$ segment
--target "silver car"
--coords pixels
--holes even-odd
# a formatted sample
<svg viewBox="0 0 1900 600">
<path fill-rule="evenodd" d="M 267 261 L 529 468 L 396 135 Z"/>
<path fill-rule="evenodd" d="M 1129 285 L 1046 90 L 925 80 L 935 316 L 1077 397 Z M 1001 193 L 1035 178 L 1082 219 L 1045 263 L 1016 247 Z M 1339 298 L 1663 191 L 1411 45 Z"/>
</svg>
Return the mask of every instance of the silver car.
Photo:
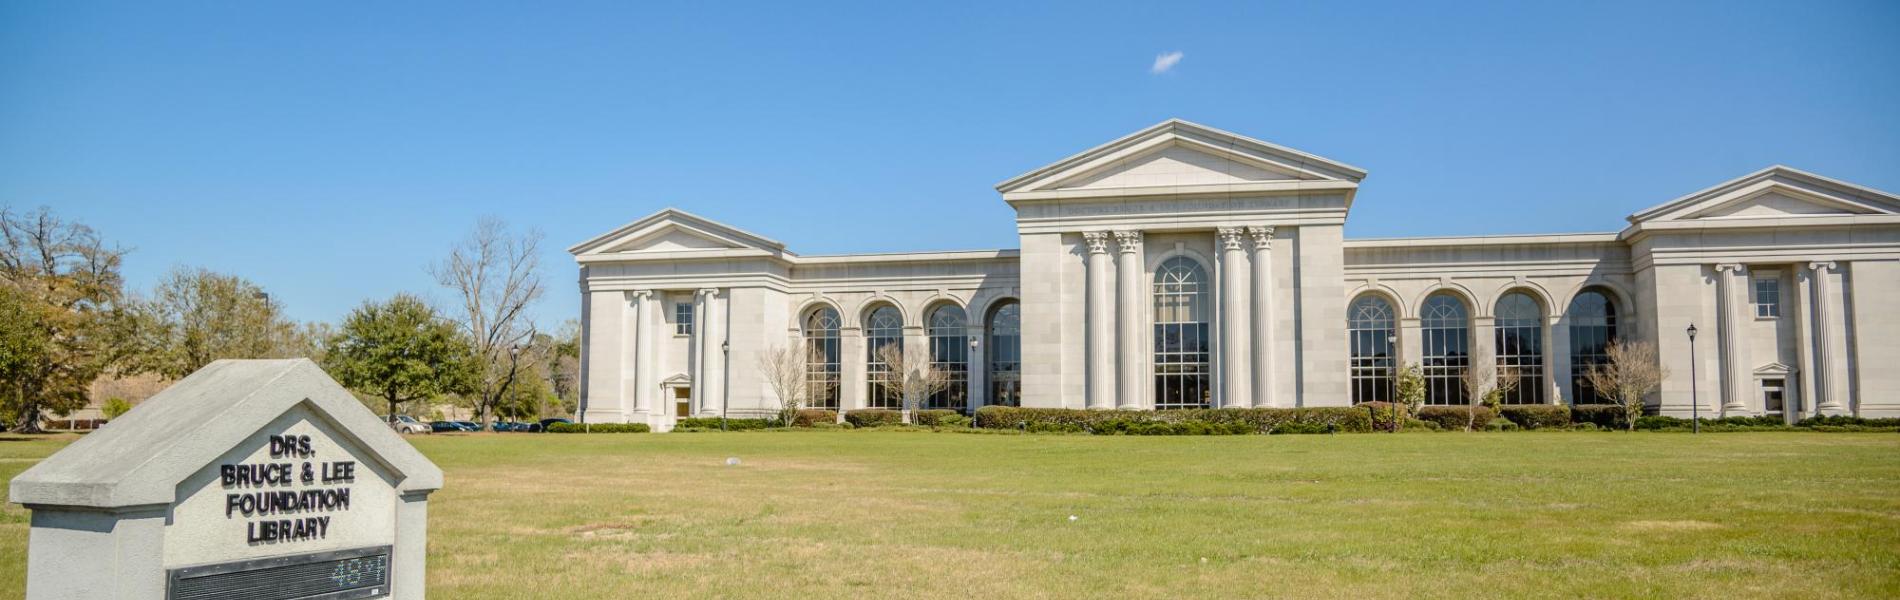
<svg viewBox="0 0 1900 600">
<path fill-rule="evenodd" d="M 425 433 L 433 433 L 433 429 L 429 424 L 418 421 L 412 417 L 405 415 L 397 415 L 393 416 L 385 416 L 384 419 L 394 431 L 402 434 Z"/>
</svg>

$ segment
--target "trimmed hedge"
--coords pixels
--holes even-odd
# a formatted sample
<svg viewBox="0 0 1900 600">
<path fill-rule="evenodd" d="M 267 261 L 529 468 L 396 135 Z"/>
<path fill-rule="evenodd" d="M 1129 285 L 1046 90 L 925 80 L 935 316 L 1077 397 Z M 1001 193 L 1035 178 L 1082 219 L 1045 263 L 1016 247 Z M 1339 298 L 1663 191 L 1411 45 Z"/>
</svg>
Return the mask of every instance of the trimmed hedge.
<svg viewBox="0 0 1900 600">
<path fill-rule="evenodd" d="M 952 421 L 956 418 L 961 418 L 959 411 L 944 409 L 927 409 L 912 412 L 912 419 L 914 424 L 933 427 L 945 426 L 945 421 Z M 962 425 L 968 427 L 968 421 L 962 423 Z"/>
<path fill-rule="evenodd" d="M 549 425 L 545 430 L 550 433 L 647 433 L 651 431 L 649 425 L 642 423 L 603 423 L 599 424 L 555 423 Z"/>
<path fill-rule="evenodd" d="M 800 409 L 793 418 L 793 427 L 813 427 L 820 424 L 835 425 L 838 420 L 838 413 L 832 410 L 824 409 Z"/>
<path fill-rule="evenodd" d="M 1490 407 L 1463 405 L 1435 405 L 1422 407 L 1418 415 L 1418 419 L 1437 423 L 1442 429 L 1464 431 L 1469 423 L 1480 429 L 1484 428 L 1489 422 L 1498 417 Z M 1469 411 L 1474 407 L 1477 412 L 1474 421 Z"/>
<path fill-rule="evenodd" d="M 1603 429 L 1628 429 L 1627 415 L 1623 406 L 1612 404 L 1579 404 L 1571 407 L 1571 418 L 1573 423 L 1591 423 Z"/>
<path fill-rule="evenodd" d="M 976 423 L 980 428 L 1049 432 L 1161 435 L 1232 433 L 1277 434 L 1300 433 L 1371 432 L 1371 417 L 1365 409 L 1347 407 L 1301 408 L 1194 409 L 1157 411 L 1128 411 L 1032 408 L 987 406 L 977 410 Z"/>
<path fill-rule="evenodd" d="M 1900 427 L 1900 418 L 1865 418 L 1841 415 L 1835 416 L 1822 416 L 1810 417 L 1797 422 L 1796 427 L 1853 427 L 1886 428 Z"/>
<path fill-rule="evenodd" d="M 1547 429 L 1560 429 L 1572 424 L 1572 416 L 1569 407 L 1562 405 L 1539 404 L 1537 405 L 1505 405 L 1499 408 L 1500 416 L 1526 430 Z"/>
<path fill-rule="evenodd" d="M 1379 401 L 1371 401 L 1354 405 L 1355 409 L 1365 410 L 1371 426 L 1376 431 L 1392 431 L 1393 420 L 1396 419 L 1402 423 L 1406 421 L 1412 420 L 1409 415 L 1394 411 L 1398 406 L 1391 402 Z"/>
<path fill-rule="evenodd" d="M 760 418 L 730 418 L 725 420 L 725 429 L 730 431 L 739 430 L 754 430 L 765 429 L 772 424 L 771 420 Z M 681 418 L 676 424 L 676 428 L 717 430 L 721 430 L 721 419 L 714 417 Z"/>
<path fill-rule="evenodd" d="M 845 421 L 858 428 L 873 427 L 902 424 L 902 413 L 896 410 L 886 409 L 861 409 L 848 411 L 845 415 Z"/>
</svg>

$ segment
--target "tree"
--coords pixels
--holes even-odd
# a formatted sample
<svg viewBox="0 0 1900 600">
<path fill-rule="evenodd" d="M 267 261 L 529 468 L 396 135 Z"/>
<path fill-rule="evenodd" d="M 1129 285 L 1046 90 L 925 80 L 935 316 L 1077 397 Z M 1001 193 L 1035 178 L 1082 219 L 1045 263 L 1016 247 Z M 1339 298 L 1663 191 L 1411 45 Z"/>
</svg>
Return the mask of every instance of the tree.
<svg viewBox="0 0 1900 600">
<path fill-rule="evenodd" d="M 367 302 L 346 316 L 337 336 L 331 340 L 324 364 L 327 371 L 343 385 L 380 398 L 388 405 L 388 415 L 396 415 L 401 404 L 419 399 L 431 399 L 467 390 L 472 383 L 471 354 L 467 343 L 453 324 L 439 317 L 435 310 L 414 296 L 399 294 L 385 303 Z"/>
<path fill-rule="evenodd" d="M 1416 417 L 1424 402 L 1426 394 L 1426 387 L 1421 368 L 1416 364 L 1408 364 L 1400 368 L 1395 368 L 1394 384 L 1395 400 L 1394 405 L 1395 413 L 1402 410 L 1403 416 L 1395 414 L 1391 422 L 1391 431 L 1398 432 L 1405 421 Z"/>
<path fill-rule="evenodd" d="M 1481 347 L 1469 357 L 1469 363 L 1461 372 L 1460 381 L 1467 398 L 1467 432 L 1476 428 L 1476 417 L 1480 407 L 1492 408 L 1498 405 L 1504 396 L 1516 388 L 1520 380 L 1515 369 L 1510 368 L 1500 369 L 1491 354 Z"/>
<path fill-rule="evenodd" d="M 1646 396 L 1659 388 L 1661 381 L 1669 376 L 1667 369 L 1660 364 L 1655 346 L 1646 341 L 1611 341 L 1606 350 L 1608 361 L 1591 369 L 1586 376 L 1591 385 L 1601 393 L 1606 393 L 1624 407 L 1628 429 L 1634 431 L 1637 419 L 1643 415 Z"/>
<path fill-rule="evenodd" d="M 888 392 L 900 396 L 902 404 L 902 421 L 907 424 L 912 423 L 912 414 L 931 395 L 946 388 L 949 383 L 948 373 L 935 368 L 933 358 L 928 352 L 915 349 L 907 350 L 898 344 L 885 344 L 877 349 L 877 356 L 889 373 L 876 382 Z"/>
<path fill-rule="evenodd" d="M 790 427 L 807 401 L 810 391 L 807 384 L 810 355 L 803 347 L 773 345 L 757 356 L 757 367 L 779 401 L 779 421 L 783 426 Z"/>
<path fill-rule="evenodd" d="M 5 338 L 0 370 L 6 375 L 0 395 L 0 410 L 16 432 L 37 432 L 44 413 L 66 414 L 88 404 L 88 386 L 102 374 L 124 363 L 134 347 L 133 318 L 125 306 L 120 265 L 125 251 L 106 247 L 95 231 L 83 224 L 63 221 L 44 208 L 31 212 L 17 212 L 9 208 L 0 210 L 0 298 L 1 337 Z"/>
<path fill-rule="evenodd" d="M 566 414 L 574 415 L 578 408 L 580 337 L 579 322 L 569 319 L 554 336 L 542 336 L 546 341 L 537 341 L 536 346 L 546 347 L 543 360 L 545 373 L 551 394 L 561 405 L 561 410 Z"/>
<path fill-rule="evenodd" d="M 544 293 L 537 267 L 541 234 L 535 230 L 515 237 L 499 219 L 483 218 L 467 238 L 455 245 L 445 261 L 429 268 L 438 283 L 454 291 L 460 299 L 462 307 L 459 323 L 472 348 L 474 385 L 471 392 L 476 421 L 486 423 L 486 415 L 499 403 L 520 372 L 513 355 L 533 339 L 534 329 L 522 313 Z"/>
<path fill-rule="evenodd" d="M 115 420 L 130 410 L 133 406 L 123 398 L 116 397 L 112 397 L 102 404 L 100 411 L 106 420 Z"/>
<path fill-rule="evenodd" d="M 273 303 L 261 287 L 239 276 L 181 267 L 170 272 L 156 287 L 152 300 L 139 304 L 143 323 L 144 350 L 135 362 L 137 370 L 157 373 L 169 379 L 181 379 L 215 360 L 229 358 L 278 358 L 306 356 L 298 326 L 283 316 L 280 304 Z"/>
</svg>

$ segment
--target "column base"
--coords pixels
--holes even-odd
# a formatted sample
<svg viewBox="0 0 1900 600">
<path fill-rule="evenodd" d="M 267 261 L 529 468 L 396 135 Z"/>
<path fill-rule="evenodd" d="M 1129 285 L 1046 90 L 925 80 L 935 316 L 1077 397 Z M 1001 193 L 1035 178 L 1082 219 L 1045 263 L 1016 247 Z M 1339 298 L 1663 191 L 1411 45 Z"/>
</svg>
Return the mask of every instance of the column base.
<svg viewBox="0 0 1900 600">
<path fill-rule="evenodd" d="M 583 411 L 580 417 L 581 422 L 588 423 L 622 423 L 627 422 L 627 413 L 617 409 L 596 409 L 590 408 Z"/>
</svg>

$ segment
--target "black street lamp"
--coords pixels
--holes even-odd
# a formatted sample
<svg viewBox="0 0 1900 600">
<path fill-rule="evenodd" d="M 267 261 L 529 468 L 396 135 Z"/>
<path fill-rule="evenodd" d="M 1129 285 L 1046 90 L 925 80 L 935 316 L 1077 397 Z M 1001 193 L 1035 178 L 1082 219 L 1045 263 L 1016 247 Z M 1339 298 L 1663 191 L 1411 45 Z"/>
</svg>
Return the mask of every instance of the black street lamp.
<svg viewBox="0 0 1900 600">
<path fill-rule="evenodd" d="M 1692 433 L 1699 433 L 1699 400 L 1697 396 L 1696 373 L 1695 342 L 1697 329 L 1692 322 L 1686 330 L 1690 345 L 1692 402 Z"/>
<path fill-rule="evenodd" d="M 980 337 L 976 335 L 970 335 L 968 340 L 970 353 L 966 358 L 966 364 L 974 361 L 980 368 L 987 367 L 987 361 L 982 360 L 980 352 Z M 972 428 L 976 428 L 976 412 L 979 407 L 971 406 L 967 404 Z M 971 399 L 975 398 L 973 391 L 969 389 L 968 377 L 966 376 L 965 387 L 966 398 Z M 994 390 L 994 387 L 986 378 L 984 383 Z M 989 374 L 986 368 L 984 374 Z"/>
<path fill-rule="evenodd" d="M 721 428 L 722 432 L 727 431 L 727 410 L 729 402 L 729 392 L 722 389 L 721 408 Z M 730 346 L 729 341 L 722 341 L 721 347 L 722 357 L 722 366 L 729 370 L 729 362 Z"/>
</svg>

